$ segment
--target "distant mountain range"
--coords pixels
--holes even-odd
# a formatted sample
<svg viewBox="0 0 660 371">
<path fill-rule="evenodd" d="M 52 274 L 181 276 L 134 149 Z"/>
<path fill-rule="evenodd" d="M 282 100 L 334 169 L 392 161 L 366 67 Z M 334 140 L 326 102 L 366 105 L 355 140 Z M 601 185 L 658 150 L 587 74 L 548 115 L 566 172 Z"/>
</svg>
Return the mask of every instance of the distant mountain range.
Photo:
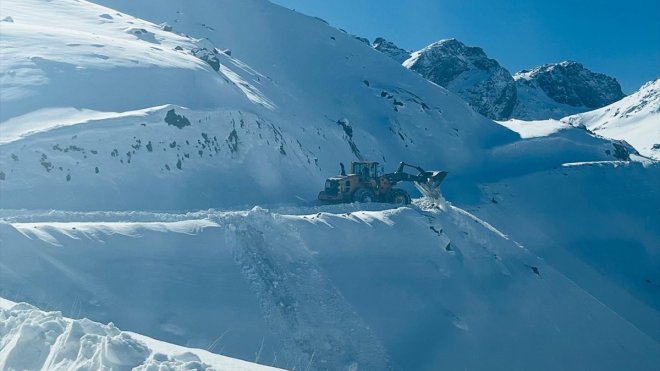
<svg viewBox="0 0 660 371">
<path fill-rule="evenodd" d="M 599 108 L 619 100 L 625 96 L 616 79 L 601 73 L 592 72 L 579 63 L 572 61 L 548 64 L 512 74 L 493 59 L 489 58 L 481 48 L 468 46 L 455 39 L 443 39 L 417 51 L 409 52 L 382 38 L 377 38 L 373 44 L 373 48 L 389 56 L 406 67 L 417 72 L 429 80 L 444 87 L 462 97 L 478 112 L 487 117 L 496 120 L 503 120 L 513 118 L 530 120 L 541 119 L 558 119 L 569 115 L 588 111 Z"/>
</svg>

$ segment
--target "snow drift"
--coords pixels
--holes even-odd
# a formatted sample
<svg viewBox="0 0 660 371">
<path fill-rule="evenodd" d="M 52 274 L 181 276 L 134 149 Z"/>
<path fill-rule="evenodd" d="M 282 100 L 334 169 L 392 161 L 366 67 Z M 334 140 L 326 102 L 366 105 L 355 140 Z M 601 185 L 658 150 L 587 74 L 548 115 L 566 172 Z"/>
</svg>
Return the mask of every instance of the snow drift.
<svg viewBox="0 0 660 371">
<path fill-rule="evenodd" d="M 75 320 L 63 317 L 60 312 L 45 312 L 25 303 L 15 304 L 4 300 L 0 305 L 0 370 L 98 370 L 102 369 L 125 370 L 230 370 L 276 370 L 271 368 L 216 355 L 205 351 L 185 348 L 161 342 L 139 335 L 120 331 L 112 323 L 104 325 L 85 319 Z"/>
</svg>

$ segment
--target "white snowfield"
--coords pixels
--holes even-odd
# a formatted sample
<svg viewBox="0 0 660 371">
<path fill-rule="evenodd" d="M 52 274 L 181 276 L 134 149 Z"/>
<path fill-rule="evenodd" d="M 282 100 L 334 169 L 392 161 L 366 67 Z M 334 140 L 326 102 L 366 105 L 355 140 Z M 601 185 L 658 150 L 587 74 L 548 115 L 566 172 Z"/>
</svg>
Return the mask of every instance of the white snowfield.
<svg viewBox="0 0 660 371">
<path fill-rule="evenodd" d="M 412 208 L 357 210 L 354 205 L 313 208 L 301 214 L 282 214 L 259 208 L 238 212 L 204 211 L 185 215 L 153 214 L 151 222 L 121 222 L 81 221 L 99 217 L 93 213 L 64 213 L 50 218 L 48 214 L 27 216 L 5 214 L 3 218 L 14 221 L 0 225 L 3 242 L 4 286 L 13 288 L 4 295 L 30 299 L 45 308 L 68 305 L 76 317 L 93 318 L 194 348 L 205 348 L 290 369 L 308 364 L 331 369 L 357 368 L 361 369 L 463 367 L 480 369 L 495 364 L 516 370 L 543 359 L 540 369 L 555 369 L 569 361 L 575 367 L 622 368 L 651 369 L 658 360 L 658 343 L 534 255 L 485 222 L 453 206 L 424 203 Z M 520 349 L 518 356 L 510 357 L 503 349 Z M 46 222 L 48 218 L 71 220 L 67 222 Z M 539 335 L 530 339 L 529 328 Z M 418 360 L 420 353 L 433 358 Z"/>
<path fill-rule="evenodd" d="M 104 325 L 85 319 L 71 319 L 63 317 L 60 312 L 45 312 L 25 303 L 16 304 L 6 300 L 0 300 L 0 369 L 5 370 L 142 370 L 277 370 L 272 368 L 217 355 L 204 350 L 187 348 L 165 343 L 141 335 L 119 331 L 112 323 Z"/>
<path fill-rule="evenodd" d="M 660 78 L 647 83 L 636 92 L 608 106 L 592 111 L 563 118 L 561 121 L 574 126 L 582 126 L 599 135 L 609 138 L 624 140 L 632 145 L 643 155 L 660 161 Z"/>
<path fill-rule="evenodd" d="M 551 119 L 545 120 L 528 121 L 516 119 L 511 119 L 506 121 L 495 121 L 500 124 L 518 133 L 522 139 L 541 137 L 545 137 L 565 129 L 570 129 L 571 126 L 560 121 Z"/>
<path fill-rule="evenodd" d="M 498 121 L 498 123 L 516 132 L 523 138 L 544 137 L 572 127 L 583 128 L 603 137 L 618 140 L 623 140 L 630 144 L 643 156 L 656 160 L 660 159 L 660 79 L 646 83 L 636 92 L 618 101 L 600 109 L 565 117 L 560 120 L 553 119 L 528 121 L 513 119 L 505 121 Z"/>
<path fill-rule="evenodd" d="M 462 100 L 343 32 L 315 19 L 261 0 L 158 0 L 102 0 L 103 6 L 84 1 L 1 0 L 0 7 L 0 297 L 40 308 L 5 303 L 0 326 L 0 358 L 7 368 L 39 368 L 54 351 L 51 365 L 124 368 L 148 366 L 181 369 L 190 361 L 197 367 L 234 368 L 233 364 L 198 349 L 285 369 L 407 370 L 466 369 L 542 369 L 654 370 L 660 362 L 660 277 L 659 162 L 634 155 L 635 148 L 565 123 L 549 121 L 537 128 L 518 120 L 503 127 L 475 113 Z M 432 170 L 449 170 L 441 190 L 449 201 L 420 199 L 409 208 L 380 204 L 314 205 L 325 178 L 339 172 L 339 161 L 378 160 L 391 172 L 401 160 Z M 80 347 L 54 347 L 55 341 L 71 323 L 82 328 Z M 128 333 L 98 323 L 114 323 Z"/>
</svg>

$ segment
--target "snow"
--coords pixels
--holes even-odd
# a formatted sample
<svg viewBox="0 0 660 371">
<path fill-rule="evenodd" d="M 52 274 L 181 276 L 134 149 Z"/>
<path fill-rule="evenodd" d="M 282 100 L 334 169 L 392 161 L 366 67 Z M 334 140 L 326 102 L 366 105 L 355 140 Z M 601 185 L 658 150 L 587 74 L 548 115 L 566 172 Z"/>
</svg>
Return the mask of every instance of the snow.
<svg viewBox="0 0 660 371">
<path fill-rule="evenodd" d="M 654 211 L 660 202 L 657 185 L 660 169 L 657 162 L 650 164 L 620 161 L 568 163 L 560 168 L 481 185 L 483 202 L 470 208 L 479 217 L 490 221 L 496 228 L 506 231 L 511 238 L 528 248 L 606 305 L 657 341 L 660 335 L 658 316 L 660 305 L 657 294 L 660 268 L 660 255 L 655 243 L 660 237 L 658 213 Z M 530 189 L 536 190 L 544 196 L 538 197 Z"/>
<path fill-rule="evenodd" d="M 514 368 L 543 359 L 542 369 L 554 369 L 562 363 L 553 356 L 558 351 L 578 364 L 617 369 L 633 358 L 641 370 L 657 362 L 658 344 L 526 249 L 522 248 L 488 223 L 450 205 L 444 212 L 428 203 L 421 207 L 391 209 L 376 204 L 371 211 L 356 210 L 353 205 L 300 209 L 294 214 L 282 214 L 261 208 L 233 212 L 205 211 L 189 214 L 152 214 L 158 225 L 187 221 L 188 226 L 177 231 L 143 222 L 25 222 L 31 215 L 14 214 L 11 224 L 1 224 L 3 240 L 3 296 L 31 297 L 48 306 L 59 306 L 76 317 L 95 318 L 175 343 L 185 339 L 189 347 L 207 348 L 223 333 L 218 349 L 243 359 L 253 359 L 261 347 L 260 362 L 288 368 L 309 363 L 340 369 L 355 363 L 367 369 L 392 367 L 434 368 L 439 365 L 476 368 L 495 363 Z M 98 214 L 59 212 L 53 219 L 96 219 Z M 516 334 L 531 327 L 544 335 L 533 342 Z M 500 349 L 521 349 L 515 358 L 503 356 Z M 56 305 L 70 301 L 72 288 L 76 293 L 76 305 Z M 37 226 L 44 234 L 26 234 Z M 126 213 L 118 213 L 114 218 L 128 218 Z M 204 214 L 208 220 L 194 219 Z"/>
<path fill-rule="evenodd" d="M 88 123 L 94 121 L 129 117 L 135 119 L 145 116 L 151 112 L 161 110 L 166 107 L 161 106 L 141 110 L 124 112 L 101 112 L 84 109 L 66 108 L 59 108 L 41 109 L 27 114 L 12 118 L 4 122 L 0 123 L 0 144 L 12 142 L 33 134 L 40 133 L 53 129 L 60 128 L 66 126 Z"/>
<path fill-rule="evenodd" d="M 557 102 L 551 98 L 540 88 L 520 82 L 516 84 L 518 100 L 511 116 L 519 119 L 533 121 L 538 118 L 545 118 L 558 120 L 567 115 L 588 111 L 590 108 L 579 106 L 573 106 Z M 516 73 L 513 78 L 517 81 L 528 81 L 526 77 L 520 73 Z"/>
<path fill-rule="evenodd" d="M 0 293 L 2 310 L 56 324 L 74 323 L 90 330 L 89 358 L 62 356 L 63 365 L 89 367 L 121 363 L 196 362 L 214 366 L 211 352 L 288 369 L 489 369 L 495 364 L 504 369 L 654 369 L 660 362 L 657 291 L 658 265 L 657 162 L 631 154 L 633 148 L 566 124 L 550 121 L 537 127 L 521 122 L 497 124 L 475 113 L 459 98 L 406 69 L 364 43 L 316 19 L 258 0 L 159 1 L 101 0 L 119 11 L 82 1 L 0 1 L 2 28 L 3 55 L 0 61 Z M 441 191 L 446 200 L 418 199 L 408 208 L 382 204 L 316 205 L 313 200 L 325 180 L 351 159 L 379 160 L 391 172 L 401 160 L 429 169 L 450 171 Z M 46 351 L 42 338 L 1 332 L 16 352 Z M 47 358 L 16 356 L 12 362 L 36 362 Z M 104 354 L 104 343 L 117 352 Z"/>
<path fill-rule="evenodd" d="M 660 149 L 653 146 L 660 143 L 660 78 L 647 83 L 636 92 L 608 106 L 589 112 L 563 118 L 562 121 L 568 124 L 576 126 L 582 126 L 602 136 L 626 141 L 636 148 L 642 155 L 658 160 L 660 159 Z"/>
<path fill-rule="evenodd" d="M 548 136 L 561 130 L 571 128 L 571 126 L 560 121 L 551 119 L 545 120 L 528 121 L 515 119 L 511 119 L 506 121 L 495 121 L 499 124 L 506 127 L 511 130 L 517 132 L 523 139 Z"/>
<path fill-rule="evenodd" d="M 77 222 L 33 223 L 22 223 L 13 225 L 16 229 L 28 238 L 32 239 L 35 238 L 49 243 L 56 246 L 62 246 L 53 235 L 61 234 L 78 239 L 77 235 L 81 234 L 89 238 L 100 239 L 102 235 L 107 235 L 118 234 L 131 237 L 137 237 L 146 231 L 172 232 L 173 233 L 194 234 L 206 228 L 213 227 L 218 227 L 218 225 L 208 220 L 203 219 L 199 220 L 192 220 L 178 221 L 166 223 L 162 222 L 138 223 L 115 222 L 107 223 Z"/>
<path fill-rule="evenodd" d="M 604 74 L 592 72 L 579 63 L 572 61 L 564 61 L 559 63 L 547 64 L 519 72 L 513 75 L 517 88 L 518 100 L 511 117 L 526 120 L 559 119 L 568 115 L 589 111 L 616 101 L 624 97 L 619 84 L 614 78 Z"/>
<path fill-rule="evenodd" d="M 0 309 L 0 368 L 4 370 L 34 370 L 38 369 L 59 370 L 97 370 L 101 369 L 134 370 L 192 369 L 203 370 L 220 369 L 243 370 L 274 370 L 276 369 L 221 356 L 197 349 L 192 349 L 165 343 L 137 334 L 119 331 L 112 323 L 104 325 L 85 319 L 71 319 L 63 317 L 60 312 L 45 312 L 25 303 L 15 304 L 4 300 Z"/>
</svg>

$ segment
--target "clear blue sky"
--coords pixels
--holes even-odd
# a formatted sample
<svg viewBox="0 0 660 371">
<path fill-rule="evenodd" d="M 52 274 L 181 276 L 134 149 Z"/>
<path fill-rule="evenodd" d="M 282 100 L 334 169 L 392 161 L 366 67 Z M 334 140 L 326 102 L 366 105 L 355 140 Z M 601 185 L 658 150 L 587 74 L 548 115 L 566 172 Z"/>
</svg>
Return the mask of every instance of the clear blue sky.
<svg viewBox="0 0 660 371">
<path fill-rule="evenodd" d="M 416 50 L 434 41 L 444 38 L 454 37 L 469 45 L 482 47 L 489 56 L 497 60 L 512 73 L 546 63 L 573 60 L 583 63 L 589 69 L 617 77 L 625 93 L 631 93 L 647 81 L 660 77 L 660 0 L 465 0 L 270 0 L 276 3 L 309 15 L 321 17 L 334 26 L 370 39 L 381 36 L 406 49 Z"/>
</svg>

